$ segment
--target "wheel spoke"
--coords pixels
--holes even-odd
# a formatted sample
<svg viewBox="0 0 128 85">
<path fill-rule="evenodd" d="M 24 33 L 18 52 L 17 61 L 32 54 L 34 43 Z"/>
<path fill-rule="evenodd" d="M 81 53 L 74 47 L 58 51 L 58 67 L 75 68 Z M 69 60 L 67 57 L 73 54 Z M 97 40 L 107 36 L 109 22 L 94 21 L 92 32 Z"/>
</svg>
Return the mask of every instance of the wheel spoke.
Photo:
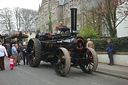
<svg viewBox="0 0 128 85">
<path fill-rule="evenodd" d="M 59 58 L 59 55 L 55 55 L 55 56 Z"/>
<path fill-rule="evenodd" d="M 64 56 L 64 55 L 61 50 L 59 50 L 57 55 L 55 56 L 58 58 L 57 63 L 56 67 L 57 66 L 58 67 L 58 71 L 62 74 L 64 73 L 64 68 L 65 60 L 63 56 Z"/>
<path fill-rule="evenodd" d="M 90 64 L 91 66 L 95 66 L 91 63 Z"/>
<path fill-rule="evenodd" d="M 31 50 L 34 48 L 30 47 L 28 48 Z"/>
<path fill-rule="evenodd" d="M 59 70 L 62 74 L 64 71 L 64 69 L 63 64 L 60 64 L 59 69 Z"/>
<path fill-rule="evenodd" d="M 59 50 L 59 58 L 61 58 L 62 52 L 61 54 L 61 50 Z"/>
<path fill-rule="evenodd" d="M 27 55 L 30 56 L 32 56 L 32 54 Z"/>
</svg>

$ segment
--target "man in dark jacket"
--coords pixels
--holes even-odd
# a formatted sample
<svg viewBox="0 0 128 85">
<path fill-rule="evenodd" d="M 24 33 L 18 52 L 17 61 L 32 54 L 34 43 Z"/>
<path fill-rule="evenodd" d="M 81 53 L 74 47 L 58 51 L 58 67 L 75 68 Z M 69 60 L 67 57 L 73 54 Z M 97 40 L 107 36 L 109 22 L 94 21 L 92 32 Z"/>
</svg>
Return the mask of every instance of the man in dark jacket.
<svg viewBox="0 0 128 85">
<path fill-rule="evenodd" d="M 28 61 L 27 50 L 27 46 L 25 42 L 23 42 L 23 62 L 25 66 L 25 60 L 26 58 L 26 63 L 28 66 Z"/>
<path fill-rule="evenodd" d="M 22 43 L 19 43 L 19 48 L 21 59 L 23 59 L 23 48 Z"/>
<path fill-rule="evenodd" d="M 107 65 L 111 65 L 110 66 L 114 64 L 113 59 L 113 54 L 114 50 L 113 46 L 111 42 L 111 40 L 107 40 L 108 45 L 107 50 L 108 55 L 109 57 L 110 63 Z"/>
</svg>

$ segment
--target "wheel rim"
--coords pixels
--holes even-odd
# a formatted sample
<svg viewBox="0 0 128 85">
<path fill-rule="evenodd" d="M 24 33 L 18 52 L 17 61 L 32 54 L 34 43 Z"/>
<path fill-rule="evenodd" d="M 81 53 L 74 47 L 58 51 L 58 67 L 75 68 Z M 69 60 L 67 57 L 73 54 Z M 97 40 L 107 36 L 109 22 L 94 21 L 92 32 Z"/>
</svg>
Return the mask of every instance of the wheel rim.
<svg viewBox="0 0 128 85">
<path fill-rule="evenodd" d="M 86 57 L 88 60 L 88 64 L 86 65 L 80 65 L 80 67 L 83 71 L 84 72 L 90 73 L 96 70 L 98 64 L 98 60 L 96 52 L 91 48 L 88 48 L 86 51 Z"/>
<path fill-rule="evenodd" d="M 66 48 L 60 47 L 60 48 L 56 50 L 54 58 L 54 68 L 56 72 L 59 76 L 65 76 L 69 73 L 71 65 L 71 60 L 68 50 Z"/>
<path fill-rule="evenodd" d="M 58 50 L 56 54 L 55 57 L 56 55 L 55 60 L 55 65 L 57 72 L 57 73 L 61 75 L 62 74 L 64 74 L 65 62 L 64 54 L 63 53 L 60 49 L 59 52 Z"/>
</svg>

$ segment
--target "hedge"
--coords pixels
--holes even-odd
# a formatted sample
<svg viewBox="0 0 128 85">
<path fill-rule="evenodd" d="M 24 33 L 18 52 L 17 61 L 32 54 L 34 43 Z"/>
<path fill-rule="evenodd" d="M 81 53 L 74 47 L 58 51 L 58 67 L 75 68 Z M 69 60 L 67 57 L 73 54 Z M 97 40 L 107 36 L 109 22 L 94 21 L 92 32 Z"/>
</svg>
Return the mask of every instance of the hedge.
<svg viewBox="0 0 128 85">
<path fill-rule="evenodd" d="M 122 38 L 112 38 L 111 40 L 114 47 L 115 52 L 128 52 L 128 37 L 124 37 Z M 107 44 L 107 40 L 109 39 L 94 39 L 92 40 L 95 46 L 95 50 L 98 52 L 106 52 Z"/>
</svg>

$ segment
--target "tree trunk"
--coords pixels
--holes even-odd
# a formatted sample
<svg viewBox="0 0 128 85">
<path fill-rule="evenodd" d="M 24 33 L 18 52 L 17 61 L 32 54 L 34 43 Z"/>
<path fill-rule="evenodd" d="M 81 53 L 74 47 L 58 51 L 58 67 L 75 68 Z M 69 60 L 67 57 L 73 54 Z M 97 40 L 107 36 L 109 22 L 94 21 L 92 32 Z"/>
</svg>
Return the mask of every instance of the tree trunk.
<svg viewBox="0 0 128 85">
<path fill-rule="evenodd" d="M 110 36 L 113 38 L 117 37 L 117 30 L 113 30 L 115 29 L 113 27 L 112 30 L 110 32 Z"/>
</svg>

